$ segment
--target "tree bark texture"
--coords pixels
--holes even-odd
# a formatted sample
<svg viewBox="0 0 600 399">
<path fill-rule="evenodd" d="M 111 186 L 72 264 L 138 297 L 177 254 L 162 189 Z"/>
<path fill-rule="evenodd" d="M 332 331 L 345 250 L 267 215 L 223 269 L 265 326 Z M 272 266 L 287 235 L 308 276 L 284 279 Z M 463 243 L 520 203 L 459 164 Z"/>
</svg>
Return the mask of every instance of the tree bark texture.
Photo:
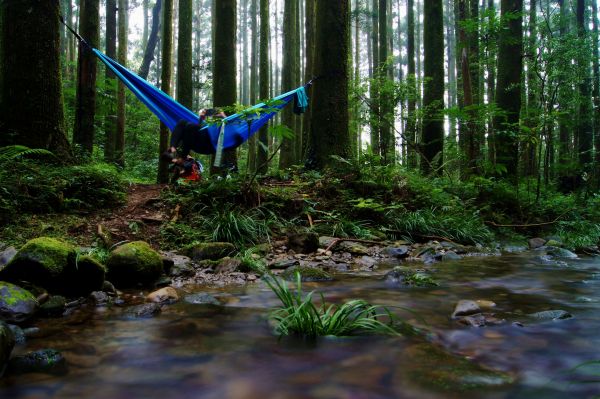
<svg viewBox="0 0 600 399">
<path fill-rule="evenodd" d="M 117 83 L 116 77 L 110 68 L 105 68 L 105 80 L 107 96 L 110 100 L 107 105 L 108 106 L 104 124 L 105 137 L 104 146 L 104 158 L 106 162 L 110 163 L 114 162 L 116 133 L 116 115 L 115 98 Z M 116 59 L 117 47 L 117 0 L 106 0 L 106 55 L 112 59 Z"/>
<path fill-rule="evenodd" d="M 167 94 L 171 94 L 172 68 L 172 57 L 173 51 L 172 47 L 173 27 L 173 0 L 164 0 L 163 9 L 163 18 L 161 41 L 162 66 L 161 73 L 161 90 Z M 168 149 L 169 132 L 168 128 L 161 121 L 160 125 L 159 154 L 161 154 Z M 160 158 L 157 179 L 158 183 L 167 183 L 169 179 L 168 172 L 169 164 Z"/>
<path fill-rule="evenodd" d="M 259 86 L 259 95 L 261 100 L 265 100 L 269 98 L 270 90 L 270 81 L 269 76 L 270 72 L 269 45 L 270 25 L 269 0 L 260 0 L 260 45 Z M 269 143 L 268 138 L 268 127 L 265 125 L 259 132 L 259 142 L 257 154 L 257 169 L 261 174 L 265 174 L 268 169 L 268 147 Z"/>
<path fill-rule="evenodd" d="M 48 149 L 64 160 L 70 159 L 70 147 L 65 134 L 59 48 L 60 44 L 59 11 L 59 0 L 46 1 L 22 0 L 16 1 L 0 2 L 0 39 L 3 56 L 0 66 L 0 76 L 2 80 L 0 98 L 0 146 L 19 144 L 34 148 Z"/>
<path fill-rule="evenodd" d="M 160 29 L 160 18 L 162 6 L 162 0 L 157 0 L 152 10 L 152 24 L 149 35 L 147 43 L 145 49 L 141 67 L 138 74 L 144 79 L 147 79 L 150 69 L 151 64 L 154 59 L 154 55 L 156 47 L 158 42 L 158 38 Z M 110 1 L 115 1 L 113 0 L 107 0 Z"/>
<path fill-rule="evenodd" d="M 285 0 L 284 7 L 283 34 L 283 58 L 282 81 L 282 92 L 286 92 L 292 90 L 294 85 L 293 75 L 294 63 L 295 59 L 294 55 L 295 15 L 295 0 Z M 280 152 L 279 165 L 280 169 L 284 169 L 293 165 L 295 157 L 294 150 L 294 139 L 282 138 Z M 285 107 L 282 111 L 282 124 L 294 131 L 294 115 L 292 111 L 292 107 Z"/>
<path fill-rule="evenodd" d="M 190 109 L 193 107 L 192 52 L 192 21 L 193 15 L 192 0 L 179 0 L 179 18 L 177 62 L 177 85 L 176 90 L 178 102 Z"/>
<path fill-rule="evenodd" d="M 578 36 L 584 45 L 579 51 L 579 57 L 578 62 L 581 75 L 579 85 L 579 113 L 577 130 L 578 140 L 578 153 L 580 165 L 587 170 L 591 170 L 593 143 L 593 113 L 591 93 L 591 88 L 592 78 L 590 72 L 590 60 L 591 52 L 588 40 L 588 33 L 586 28 L 588 21 L 585 14 L 587 0 L 577 0 L 577 14 L 576 12 L 578 31 Z"/>
<path fill-rule="evenodd" d="M 119 166 L 124 167 L 125 163 L 124 155 L 125 141 L 125 108 L 126 98 L 125 87 L 123 83 L 119 82 L 118 86 L 117 101 L 117 133 L 115 143 L 115 161 Z M 128 0 L 118 0 L 118 62 L 125 67 L 127 66 L 128 40 Z"/>
</svg>

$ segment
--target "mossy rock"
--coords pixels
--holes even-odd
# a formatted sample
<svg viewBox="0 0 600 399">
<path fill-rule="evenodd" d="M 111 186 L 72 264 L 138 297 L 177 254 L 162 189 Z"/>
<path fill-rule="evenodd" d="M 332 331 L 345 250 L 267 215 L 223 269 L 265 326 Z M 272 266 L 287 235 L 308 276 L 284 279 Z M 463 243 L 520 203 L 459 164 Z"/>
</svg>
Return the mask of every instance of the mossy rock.
<svg viewBox="0 0 600 399">
<path fill-rule="evenodd" d="M 50 297 L 51 298 L 40 306 L 40 313 L 45 316 L 50 317 L 57 317 L 62 316 L 66 308 L 66 298 L 62 296 L 57 295 Z"/>
<path fill-rule="evenodd" d="M 412 368 L 405 370 L 406 374 L 401 375 L 430 388 L 450 392 L 457 392 L 504 386 L 512 383 L 514 379 L 510 375 L 485 368 L 465 358 L 451 354 L 434 345 L 424 343 L 411 346 L 406 351 L 406 356 L 411 359 Z"/>
<path fill-rule="evenodd" d="M 203 243 L 195 244 L 185 248 L 185 254 L 195 261 L 208 260 L 218 260 L 231 255 L 237 250 L 233 244 L 226 242 L 213 242 L 211 243 Z"/>
<path fill-rule="evenodd" d="M 328 273 L 319 268 L 294 266 L 287 269 L 281 274 L 281 277 L 288 281 L 296 282 L 296 272 L 300 273 L 302 282 L 325 281 L 332 281 L 333 277 Z"/>
<path fill-rule="evenodd" d="M 76 253 L 75 248 L 71 245 L 55 239 L 46 237 L 40 237 L 29 241 L 21 248 L 11 261 L 0 273 L 0 280 L 13 282 L 26 281 L 43 287 L 51 291 L 59 291 L 64 287 L 65 277 L 68 273 L 72 271 L 75 265 Z"/>
<path fill-rule="evenodd" d="M 0 377 L 2 376 L 11 353 L 15 345 L 15 338 L 13 332 L 6 323 L 0 320 Z"/>
<path fill-rule="evenodd" d="M 28 291 L 8 282 L 0 282 L 0 319 L 10 323 L 21 323 L 27 320 L 34 315 L 38 307 L 38 303 L 35 297 Z"/>
<path fill-rule="evenodd" d="M 106 269 L 102 264 L 92 257 L 85 255 L 78 258 L 77 261 L 75 270 L 71 278 L 72 282 L 69 287 L 68 291 L 70 295 L 77 296 L 85 296 L 92 292 L 101 290 L 105 281 Z"/>
<path fill-rule="evenodd" d="M 10 360 L 8 367 L 10 373 L 13 374 L 36 373 L 44 373 L 58 375 L 63 375 L 68 372 L 66 358 L 58 351 L 51 349 L 43 349 L 20 356 L 17 356 Z"/>
<path fill-rule="evenodd" d="M 130 287 L 138 284 L 149 285 L 159 278 L 162 273 L 163 269 L 162 257 L 145 242 L 141 241 L 137 241 L 122 245 L 110 253 L 107 263 L 108 272 L 107 276 L 109 280 L 119 287 Z"/>
</svg>

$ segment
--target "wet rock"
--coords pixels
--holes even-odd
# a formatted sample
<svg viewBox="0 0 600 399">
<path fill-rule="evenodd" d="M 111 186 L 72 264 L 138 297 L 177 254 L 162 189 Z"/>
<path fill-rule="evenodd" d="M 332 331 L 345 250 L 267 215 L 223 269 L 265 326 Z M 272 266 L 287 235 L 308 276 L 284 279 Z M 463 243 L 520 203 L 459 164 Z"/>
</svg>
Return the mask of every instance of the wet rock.
<svg viewBox="0 0 600 399">
<path fill-rule="evenodd" d="M 20 327 L 16 325 L 10 324 L 8 326 L 12 332 L 15 340 L 15 344 L 20 345 L 25 344 L 26 340 L 26 336 L 24 330 Z"/>
<path fill-rule="evenodd" d="M 348 242 L 343 241 L 339 246 L 339 250 L 345 251 L 350 253 L 354 255 L 367 255 L 369 252 L 368 248 L 363 245 L 359 243 L 352 242 L 348 241 Z"/>
<path fill-rule="evenodd" d="M 451 261 L 458 260 L 462 259 L 462 257 L 454 252 L 455 251 L 447 251 L 441 256 L 441 260 L 444 261 Z"/>
<path fill-rule="evenodd" d="M 174 265 L 175 264 L 174 260 L 169 257 L 165 256 L 162 257 L 163 268 L 163 272 L 168 275 L 169 275 L 171 269 Z"/>
<path fill-rule="evenodd" d="M 40 306 L 40 312 L 43 316 L 52 317 L 60 317 L 64 312 L 66 308 L 66 297 L 56 295 L 49 298 L 50 299 Z"/>
<path fill-rule="evenodd" d="M 92 257 L 85 255 L 78 258 L 76 264 L 76 270 L 68 276 L 69 284 L 63 292 L 67 293 L 70 296 L 85 296 L 94 291 L 101 290 L 105 279 L 106 270 L 104 266 Z"/>
<path fill-rule="evenodd" d="M 530 314 L 530 317 L 541 320 L 561 320 L 571 318 L 574 316 L 572 314 L 566 311 L 562 310 L 546 310 L 548 311 L 543 311 Z"/>
<path fill-rule="evenodd" d="M 17 250 L 13 247 L 12 246 L 5 249 L 1 252 L 0 253 L 0 269 L 1 271 L 4 267 L 6 265 L 12 260 L 17 253 Z"/>
<path fill-rule="evenodd" d="M 184 297 L 184 301 L 191 304 L 206 305 L 206 304 L 213 305 L 221 305 L 220 301 L 213 296 L 209 294 L 205 293 L 197 293 L 195 294 L 191 294 Z"/>
<path fill-rule="evenodd" d="M 566 249 L 557 247 L 548 247 L 547 252 L 549 254 L 557 258 L 574 259 L 579 257 L 574 253 Z"/>
<path fill-rule="evenodd" d="M 172 279 L 169 277 L 165 276 L 161 276 L 158 280 L 155 281 L 154 286 L 156 288 L 161 288 L 169 286 L 172 284 Z"/>
<path fill-rule="evenodd" d="M 63 375 L 68 372 L 65 358 L 60 352 L 52 349 L 43 349 L 20 356 L 16 356 L 9 361 L 8 372 L 12 374 L 20 374 L 36 372 L 37 373 L 44 373 L 58 375 Z"/>
<path fill-rule="evenodd" d="M 10 323 L 21 323 L 27 320 L 33 316 L 37 310 L 38 306 L 38 302 L 30 292 L 8 282 L 0 282 L 0 319 Z"/>
<path fill-rule="evenodd" d="M 453 319 L 460 316 L 467 316 L 479 313 L 481 313 L 481 309 L 478 304 L 474 301 L 470 300 L 460 300 L 457 304 L 452 315 Z"/>
<path fill-rule="evenodd" d="M 28 338 L 31 337 L 35 337 L 39 336 L 41 332 L 40 328 L 36 327 L 30 327 L 28 328 L 24 328 L 23 331 L 24 335 Z"/>
<path fill-rule="evenodd" d="M 184 264 L 176 264 L 171 268 L 170 272 L 170 276 L 175 278 L 178 277 L 189 277 L 194 275 L 195 274 L 195 270 L 191 264 L 190 263 L 186 263 Z"/>
<path fill-rule="evenodd" d="M 486 320 L 484 315 L 480 314 L 473 314 L 475 315 L 461 317 L 459 321 L 462 325 L 463 324 L 473 327 L 484 327 L 486 324 Z"/>
<path fill-rule="evenodd" d="M 2 377 L 8 360 L 13 349 L 15 345 L 15 337 L 12 330 L 7 324 L 0 320 L 0 377 Z"/>
<path fill-rule="evenodd" d="M 89 295 L 89 299 L 97 306 L 104 306 L 110 303 L 110 298 L 106 292 L 102 291 L 94 291 Z"/>
<path fill-rule="evenodd" d="M 162 259 L 160 255 L 150 247 L 148 243 L 141 241 L 137 241 L 122 245 L 111 252 L 107 261 L 108 273 L 108 279 L 119 287 L 129 287 L 134 286 L 139 283 L 146 285 L 151 284 L 161 276 L 163 270 Z"/>
<path fill-rule="evenodd" d="M 294 259 L 278 259 L 268 264 L 268 268 L 271 269 L 287 269 L 291 267 L 299 265 L 300 263 L 298 260 Z"/>
<path fill-rule="evenodd" d="M 170 287 L 164 287 L 147 295 L 146 299 L 151 302 L 163 304 L 169 304 L 177 302 L 179 299 L 177 292 L 174 288 Z"/>
<path fill-rule="evenodd" d="M 423 271 L 417 271 L 406 268 L 396 267 L 394 269 L 386 274 L 384 278 L 386 282 L 396 285 L 400 285 L 422 287 L 430 287 L 439 285 L 429 274 Z"/>
<path fill-rule="evenodd" d="M 550 238 L 549 238 L 545 244 L 545 246 L 552 247 L 562 247 L 563 245 L 562 241 L 556 239 Z"/>
<path fill-rule="evenodd" d="M 319 247 L 319 237 L 316 233 L 312 232 L 302 232 L 298 233 L 287 233 L 287 247 L 292 250 L 296 253 L 309 254 L 315 252 Z"/>
<path fill-rule="evenodd" d="M 102 291 L 110 295 L 110 294 L 115 295 L 117 294 L 117 291 L 113 284 L 110 282 L 105 280 L 102 286 L 101 291 Z"/>
<path fill-rule="evenodd" d="M 541 247 L 545 245 L 546 244 L 546 240 L 542 238 L 536 237 L 538 238 L 533 238 L 528 240 L 528 244 L 530 249 L 536 249 Z"/>
<path fill-rule="evenodd" d="M 239 270 L 242 262 L 238 259 L 226 257 L 220 260 L 218 265 L 215 268 L 215 272 L 218 273 L 228 273 L 235 272 Z"/>
<path fill-rule="evenodd" d="M 126 317 L 135 318 L 150 318 L 155 316 L 161 313 L 161 308 L 160 304 L 154 303 L 145 304 L 134 306 L 127 308 L 124 313 Z"/>
<path fill-rule="evenodd" d="M 492 301 L 479 299 L 475 301 L 479 308 L 483 310 L 488 310 L 496 307 L 497 306 L 495 302 Z"/>
<path fill-rule="evenodd" d="M 394 247 L 386 247 L 385 252 L 388 256 L 397 258 L 401 259 L 406 258 L 410 255 L 410 247 L 406 245 L 400 245 L 402 246 Z"/>
<path fill-rule="evenodd" d="M 353 265 L 358 268 L 362 270 L 369 270 L 373 268 L 377 263 L 377 260 L 372 257 L 368 256 L 362 256 L 362 257 L 354 259 Z"/>
<path fill-rule="evenodd" d="M 328 248 L 333 242 L 337 240 L 337 238 L 333 237 L 323 236 L 319 236 L 319 247 L 322 248 Z"/>
<path fill-rule="evenodd" d="M 44 237 L 40 237 L 29 241 L 21 248 L 13 258 L 0 272 L 0 280 L 12 282 L 23 280 L 45 288 L 52 292 L 60 292 L 63 288 L 68 286 L 67 276 L 75 271 L 76 261 L 76 252 L 74 247 L 68 244 L 52 238 Z"/>
<path fill-rule="evenodd" d="M 503 252 L 513 253 L 517 253 L 526 251 L 528 247 L 527 245 L 511 244 L 507 244 L 502 247 Z"/>
<path fill-rule="evenodd" d="M 195 261 L 208 260 L 218 260 L 235 253 L 235 247 L 233 244 L 226 242 L 213 242 L 211 243 L 204 243 L 196 244 L 192 246 L 185 249 L 185 254 Z"/>
<path fill-rule="evenodd" d="M 281 275 L 285 280 L 295 282 L 296 280 L 296 273 L 299 272 L 301 277 L 301 281 L 305 282 L 320 281 L 332 281 L 333 277 L 328 273 L 319 268 L 303 267 L 299 266 L 295 266 L 285 270 Z"/>
</svg>

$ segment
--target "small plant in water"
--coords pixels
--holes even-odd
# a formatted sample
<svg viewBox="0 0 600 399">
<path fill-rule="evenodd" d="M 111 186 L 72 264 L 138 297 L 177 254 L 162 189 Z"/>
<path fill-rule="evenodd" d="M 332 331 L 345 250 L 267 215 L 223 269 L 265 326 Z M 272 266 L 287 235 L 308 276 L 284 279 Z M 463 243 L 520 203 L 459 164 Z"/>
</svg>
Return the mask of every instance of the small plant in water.
<svg viewBox="0 0 600 399">
<path fill-rule="evenodd" d="M 369 304 L 364 300 L 351 300 L 339 306 L 332 304 L 327 305 L 321 294 L 321 305 L 317 306 L 313 302 L 314 291 L 303 296 L 300 273 L 296 273 L 297 292 L 292 292 L 284 281 L 271 276 L 265 280 L 267 284 L 281 301 L 282 306 L 271 312 L 270 318 L 276 322 L 276 331 L 280 336 L 289 335 L 294 335 L 310 339 L 326 335 L 342 336 L 372 334 L 401 335 L 394 327 L 393 323 L 396 317 L 386 308 Z M 379 319 L 388 319 L 388 323 L 384 323 Z"/>
</svg>

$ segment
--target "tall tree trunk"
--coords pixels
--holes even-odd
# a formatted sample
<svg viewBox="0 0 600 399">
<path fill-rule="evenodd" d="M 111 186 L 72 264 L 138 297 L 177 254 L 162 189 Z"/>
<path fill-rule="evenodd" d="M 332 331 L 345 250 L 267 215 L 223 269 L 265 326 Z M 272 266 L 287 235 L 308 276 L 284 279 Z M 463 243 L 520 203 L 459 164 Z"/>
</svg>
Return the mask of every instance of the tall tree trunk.
<svg viewBox="0 0 600 399">
<path fill-rule="evenodd" d="M 417 142 L 416 111 L 416 100 L 418 95 L 417 88 L 416 66 L 415 61 L 416 57 L 415 48 L 415 29 L 414 6 L 413 0 L 407 0 L 407 21 L 408 25 L 407 40 L 407 81 L 409 86 L 408 109 L 406 135 L 410 143 L 408 150 L 408 164 L 412 169 L 417 167 L 417 155 L 413 147 Z"/>
<path fill-rule="evenodd" d="M 172 57 L 173 51 L 172 47 L 173 27 L 173 0 L 164 0 L 162 21 L 161 48 L 162 61 L 161 78 L 161 90 L 167 94 L 171 94 L 172 68 Z M 157 183 L 167 183 L 169 179 L 169 164 L 160 157 L 157 178 Z M 160 126 L 159 155 L 168 149 L 169 130 L 161 121 Z"/>
<path fill-rule="evenodd" d="M 360 0 L 356 0 L 354 27 L 355 31 L 354 32 L 354 81 L 357 86 L 360 84 L 360 73 L 361 55 L 360 57 L 361 48 L 360 44 L 361 40 L 360 33 Z M 356 101 L 353 109 L 354 119 L 354 126 L 355 140 L 351 144 L 353 157 L 359 157 L 361 150 L 361 126 L 359 114 L 360 112 L 360 103 Z M 309 118 L 304 119 L 309 121 Z"/>
<path fill-rule="evenodd" d="M 282 82 L 282 92 L 292 91 L 294 83 L 293 79 L 294 59 L 295 13 L 295 0 L 285 0 L 284 5 L 283 36 L 283 59 Z M 283 138 L 280 151 L 279 168 L 284 169 L 293 165 L 295 157 L 294 150 L 294 144 L 293 139 Z M 293 131 L 294 127 L 294 116 L 291 107 L 285 107 L 282 112 L 282 123 L 287 127 Z"/>
<path fill-rule="evenodd" d="M 110 100 L 105 118 L 105 129 L 104 158 L 107 163 L 114 163 L 116 132 L 116 111 L 114 99 L 116 93 L 117 81 L 115 75 L 110 68 L 105 68 L 105 77 L 107 96 Z M 115 60 L 117 53 L 117 0 L 106 0 L 106 55 Z"/>
<path fill-rule="evenodd" d="M 446 0 L 445 7 L 447 19 L 446 28 L 447 55 L 448 63 L 448 107 L 456 107 L 456 102 L 457 91 L 456 82 L 456 43 L 453 17 L 454 13 L 452 2 L 450 0 Z M 453 151 L 456 144 L 457 133 L 456 130 L 456 118 L 450 115 L 449 120 L 449 129 L 448 140 L 451 144 Z"/>
<path fill-rule="evenodd" d="M 248 53 L 248 0 L 241 0 L 242 11 L 242 15 L 241 22 L 242 20 L 241 31 L 242 58 L 241 67 L 241 84 L 242 94 L 240 99 L 241 103 L 245 104 L 249 104 L 249 82 L 250 78 L 249 76 Z"/>
<path fill-rule="evenodd" d="M 523 44 L 522 18 L 523 0 L 501 0 L 501 13 L 504 21 L 510 15 L 505 28 L 499 38 L 498 65 L 498 72 L 496 94 L 496 106 L 503 112 L 496 116 L 494 122 L 495 136 L 496 162 L 505 166 L 508 178 L 514 182 L 517 182 L 518 172 L 519 150 L 518 136 L 519 130 L 519 115 L 521 107 L 521 94 L 522 90 L 521 83 Z"/>
<path fill-rule="evenodd" d="M 251 20 L 251 27 L 250 32 L 251 36 L 250 41 L 251 45 L 250 80 L 250 104 L 256 104 L 258 97 L 258 34 L 258 0 L 251 0 L 250 16 Z M 249 139 L 248 160 L 248 170 L 251 174 L 256 171 L 257 144 L 257 135 L 255 134 Z"/>
<path fill-rule="evenodd" d="M 560 111 L 558 119 L 559 129 L 559 139 L 558 152 L 559 164 L 566 165 L 570 163 L 571 157 L 571 136 L 570 131 L 573 127 L 572 118 L 572 112 L 570 104 L 571 89 L 566 82 L 569 78 L 566 75 L 565 71 L 559 71 L 559 109 Z M 565 43 L 568 39 L 567 37 L 569 30 L 569 13 L 569 3 L 565 0 L 559 0 L 560 8 L 559 30 L 561 42 Z M 561 175 L 569 174 L 568 168 L 559 169 Z"/>
<path fill-rule="evenodd" d="M 179 0 L 179 15 L 178 38 L 177 65 L 177 71 L 176 88 L 177 98 L 180 103 L 189 109 L 193 107 L 192 52 L 192 21 L 193 13 L 192 0 Z"/>
<path fill-rule="evenodd" d="M 75 63 L 76 50 L 76 46 L 75 39 L 74 35 L 67 35 L 68 39 L 68 45 L 67 68 L 67 73 L 66 77 L 70 79 L 73 75 L 73 71 Z M 73 20 L 73 9 L 74 5 L 72 0 L 68 0 L 67 8 L 66 13 L 66 21 L 69 26 L 75 26 Z"/>
<path fill-rule="evenodd" d="M 309 149 L 309 167 L 321 169 L 335 162 L 330 155 L 335 155 L 346 158 L 349 156 L 350 148 L 348 129 L 348 50 L 349 28 L 349 5 L 347 0 L 336 1 L 324 0 L 316 0 L 317 9 L 315 53 L 315 68 L 317 76 L 329 76 L 321 80 L 314 87 L 312 123 Z"/>
<path fill-rule="evenodd" d="M 213 19 L 213 24 L 215 24 L 215 52 L 213 55 L 213 104 L 215 108 L 222 107 L 231 106 L 236 103 L 236 24 L 236 0 L 218 0 L 215 4 L 215 13 Z M 236 148 L 223 152 L 223 164 L 232 166 L 237 165 L 237 155 Z M 217 172 L 214 168 L 212 172 Z"/>
<path fill-rule="evenodd" d="M 117 102 L 117 133 L 115 143 L 115 161 L 119 166 L 124 167 L 125 163 L 124 155 L 125 141 L 125 93 L 125 85 L 120 81 L 118 85 Z M 127 66 L 128 40 L 128 0 L 118 0 L 118 61 L 122 66 Z"/>
<path fill-rule="evenodd" d="M 593 34 L 592 38 L 593 58 L 593 75 L 594 87 L 593 91 L 594 107 L 594 127 L 595 159 L 595 169 L 597 187 L 600 188 L 600 77 L 599 54 L 599 32 L 598 9 L 596 1 L 592 1 L 592 12 Z"/>
<path fill-rule="evenodd" d="M 487 61 L 487 100 L 488 104 L 493 104 L 495 100 L 496 70 L 497 36 L 490 33 L 486 39 Z M 487 141 L 488 161 L 491 165 L 495 165 L 495 146 L 494 139 L 495 135 L 493 123 L 493 118 L 489 117 L 487 123 Z M 496 19 L 496 12 L 494 0 L 488 0 L 488 26 L 491 26 Z"/>
<path fill-rule="evenodd" d="M 537 62 L 537 42 L 536 38 L 537 34 L 537 4 L 536 0 L 530 0 L 529 19 L 529 27 L 528 50 L 529 56 L 527 60 L 527 98 L 526 113 L 527 117 L 525 123 L 531 133 L 537 132 L 538 116 L 540 105 L 538 99 L 538 82 L 536 74 Z M 526 142 L 524 146 L 524 172 L 525 176 L 533 176 L 536 172 L 537 161 L 536 157 L 538 141 L 542 137 L 530 137 Z"/>
<path fill-rule="evenodd" d="M 144 79 L 147 79 L 150 69 L 151 64 L 154 59 L 154 55 L 155 51 L 158 41 L 158 36 L 160 29 L 160 19 L 162 4 L 162 0 L 157 0 L 152 10 L 152 24 L 147 42 L 145 49 L 141 67 L 138 74 Z M 116 1 L 114 0 L 107 0 L 110 1 Z"/>
<path fill-rule="evenodd" d="M 316 16 L 315 9 L 315 0 L 305 0 L 305 57 L 306 61 L 305 68 L 305 82 L 309 82 L 315 75 L 314 70 L 315 42 L 315 20 Z M 311 127 L 312 105 L 307 110 L 304 115 L 302 146 L 302 156 L 306 157 L 307 150 Z M 307 95 L 312 98 L 313 89 L 312 86 L 307 89 Z"/>
<path fill-rule="evenodd" d="M 379 133 L 380 121 L 378 77 L 379 76 L 378 69 L 380 65 L 379 58 L 379 26 L 378 17 L 379 13 L 378 0 L 372 0 L 371 8 L 372 16 L 371 20 L 372 24 L 372 43 L 371 47 L 372 53 L 372 72 L 370 88 L 370 137 L 372 153 L 375 155 L 381 155 L 380 144 L 380 138 Z"/>
<path fill-rule="evenodd" d="M 424 48 L 425 52 L 424 63 L 425 81 L 423 103 L 424 110 L 422 138 L 422 154 L 424 158 L 421 163 L 421 170 L 426 174 L 437 172 L 443 163 L 443 144 L 444 136 L 442 111 L 444 107 L 444 46 L 442 4 L 442 0 L 427 0 L 424 5 Z"/>
<path fill-rule="evenodd" d="M 592 115 L 593 111 L 592 108 L 591 87 L 592 79 L 590 75 L 590 51 L 587 39 L 587 31 L 586 27 L 589 21 L 585 18 L 586 0 L 577 0 L 577 16 L 578 36 L 584 45 L 579 51 L 578 65 L 580 69 L 581 76 L 579 86 L 579 111 L 577 131 L 578 139 L 578 146 L 579 164 L 586 170 L 590 171 L 592 166 L 593 134 Z"/>
<path fill-rule="evenodd" d="M 92 155 L 93 149 L 95 128 L 94 124 L 96 97 L 96 88 L 97 60 L 95 55 L 91 50 L 83 44 L 80 44 L 77 85 L 75 122 L 73 133 L 73 143 L 76 148 L 77 155 L 87 159 Z M 80 33 L 88 42 L 94 48 L 98 46 L 99 36 L 99 0 L 81 0 L 81 8 Z"/>
<path fill-rule="evenodd" d="M 65 131 L 60 64 L 60 51 L 59 3 L 54 1 L 21 0 L 0 2 L 0 47 L 5 56 L 1 58 L 0 69 L 1 88 L 0 97 L 0 146 L 17 144 L 35 148 L 43 148 L 52 151 L 63 161 L 70 161 L 70 147 L 65 135 Z"/>
<path fill-rule="evenodd" d="M 149 17 L 149 0 L 143 0 L 142 3 L 142 8 L 144 23 L 142 34 L 142 38 L 141 49 L 145 49 L 147 46 L 148 41 L 149 37 L 149 32 L 148 28 L 150 24 Z"/>
<path fill-rule="evenodd" d="M 394 111 L 392 103 L 392 90 L 388 82 L 389 76 L 388 51 L 389 43 L 388 34 L 389 36 L 388 15 L 388 0 L 379 0 L 379 77 L 378 75 L 380 90 L 380 124 L 379 128 L 380 150 L 384 164 L 393 164 L 395 161 L 395 149 L 394 134 L 392 133 L 391 124 L 394 124 Z"/>
<path fill-rule="evenodd" d="M 260 98 L 264 100 L 268 99 L 270 86 L 269 74 L 270 70 L 269 46 L 270 24 L 269 0 L 260 0 L 260 64 L 259 68 Z M 268 127 L 265 125 L 259 132 L 259 143 L 257 157 L 257 169 L 261 174 L 265 174 L 268 170 L 268 147 L 269 143 L 268 138 Z"/>
</svg>

